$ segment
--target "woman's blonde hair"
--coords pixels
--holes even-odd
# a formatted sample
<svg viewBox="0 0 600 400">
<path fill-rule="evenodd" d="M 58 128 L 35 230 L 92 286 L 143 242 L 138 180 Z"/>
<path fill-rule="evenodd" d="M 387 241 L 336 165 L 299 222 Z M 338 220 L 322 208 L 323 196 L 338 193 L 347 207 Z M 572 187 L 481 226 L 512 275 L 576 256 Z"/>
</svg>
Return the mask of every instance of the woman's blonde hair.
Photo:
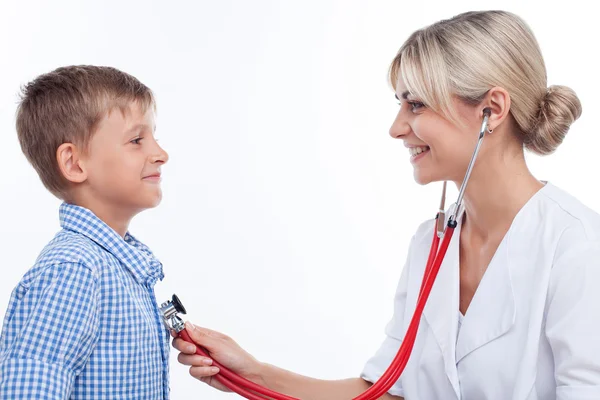
<svg viewBox="0 0 600 400">
<path fill-rule="evenodd" d="M 511 13 L 502 11 L 466 12 L 447 20 L 443 20 L 413 33 L 400 49 L 390 68 L 390 80 L 395 89 L 399 75 L 403 78 L 409 92 L 423 101 L 428 107 L 457 123 L 458 118 L 451 102 L 453 95 L 470 104 L 479 104 L 491 88 L 498 86 L 507 90 L 511 98 L 511 113 L 526 148 L 540 155 L 551 154 L 563 140 L 570 126 L 581 114 L 581 104 L 574 91 L 564 86 L 547 86 L 547 77 L 544 61 L 538 43 L 529 27 L 521 18 Z"/>
</svg>

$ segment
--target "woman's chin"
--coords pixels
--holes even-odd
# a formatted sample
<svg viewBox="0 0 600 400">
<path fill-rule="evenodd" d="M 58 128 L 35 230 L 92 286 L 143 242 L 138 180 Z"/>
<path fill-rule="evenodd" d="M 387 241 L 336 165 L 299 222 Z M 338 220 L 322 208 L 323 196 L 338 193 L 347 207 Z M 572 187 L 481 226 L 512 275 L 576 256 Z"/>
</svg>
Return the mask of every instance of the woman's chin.
<svg viewBox="0 0 600 400">
<path fill-rule="evenodd" d="M 414 174 L 414 179 L 417 184 L 422 185 L 426 185 L 434 181 L 430 175 L 429 174 L 425 174 L 417 169 L 415 169 Z"/>
<path fill-rule="evenodd" d="M 447 181 L 451 180 L 447 177 L 441 176 L 424 173 L 424 171 L 420 171 L 416 169 L 415 168 L 414 175 L 414 179 L 417 184 L 422 185 L 427 185 L 431 183 L 438 182 Z"/>
</svg>

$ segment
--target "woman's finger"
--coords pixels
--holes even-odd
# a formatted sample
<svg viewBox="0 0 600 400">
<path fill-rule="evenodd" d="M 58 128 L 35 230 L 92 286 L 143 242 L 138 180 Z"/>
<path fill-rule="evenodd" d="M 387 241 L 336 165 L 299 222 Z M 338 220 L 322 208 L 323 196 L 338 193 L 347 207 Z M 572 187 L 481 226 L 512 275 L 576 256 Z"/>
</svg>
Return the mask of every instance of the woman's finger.
<svg viewBox="0 0 600 400">
<path fill-rule="evenodd" d="M 212 359 L 203 356 L 197 355 L 189 355 L 180 353 L 177 358 L 179 363 L 184 365 L 195 366 L 209 366 L 213 364 Z"/>
<path fill-rule="evenodd" d="M 187 321 L 185 324 L 186 331 L 192 340 L 194 342 L 210 351 L 218 346 L 223 340 L 226 336 L 218 332 L 208 329 L 197 326 Z M 185 345 L 177 343 L 183 348 L 175 347 L 182 352 L 186 348 L 186 353 L 192 353 L 196 351 L 190 351 L 191 348 L 187 348 L 183 347 Z M 174 342 L 177 340 L 176 338 Z"/>
<path fill-rule="evenodd" d="M 172 346 L 179 351 L 183 353 L 190 354 L 195 354 L 196 350 L 196 346 L 193 344 L 187 342 L 180 338 L 175 338 L 172 343 Z"/>
<path fill-rule="evenodd" d="M 191 367 L 190 368 L 190 375 L 191 375 L 196 378 L 200 379 L 201 378 L 213 376 L 219 372 L 219 369 L 216 367 L 193 366 Z"/>
</svg>

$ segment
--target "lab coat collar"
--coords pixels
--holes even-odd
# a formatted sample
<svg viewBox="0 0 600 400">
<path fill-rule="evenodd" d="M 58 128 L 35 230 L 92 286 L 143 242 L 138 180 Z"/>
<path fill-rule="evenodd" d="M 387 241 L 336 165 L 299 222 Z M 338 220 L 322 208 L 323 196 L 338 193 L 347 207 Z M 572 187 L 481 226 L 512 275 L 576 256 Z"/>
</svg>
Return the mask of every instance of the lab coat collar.
<svg viewBox="0 0 600 400">
<path fill-rule="evenodd" d="M 444 260 L 440 267 L 439 271 L 423 312 L 424 316 L 443 355 L 445 371 L 458 399 L 460 395 L 457 369 L 455 360 L 456 342 L 456 334 L 458 326 L 459 294 L 459 262 L 458 257 L 459 253 L 460 223 L 464 209 L 457 214 L 458 225 L 455 230 L 451 240 Z M 446 224 L 455 207 L 454 203 L 446 213 Z"/>
<path fill-rule="evenodd" d="M 442 352 L 445 370 L 458 398 L 461 398 L 456 364 L 471 352 L 506 333 L 515 322 L 515 306 L 507 253 L 506 236 L 503 240 L 494 256 L 494 262 L 486 272 L 467 311 L 457 340 L 460 286 L 459 247 L 461 226 L 465 208 L 461 207 L 457 215 L 458 226 L 455 230 L 424 311 L 424 315 Z M 451 214 L 455 205 L 454 203 L 446 213 L 446 219 Z"/>
<path fill-rule="evenodd" d="M 505 236 L 499 246 L 477 289 L 465 316 L 458 338 L 456 349 L 456 363 L 458 363 L 471 352 L 506 333 L 514 324 L 516 316 L 516 311 L 513 288 L 510 271 L 510 263 L 508 257 L 508 249 L 507 236 Z"/>
</svg>

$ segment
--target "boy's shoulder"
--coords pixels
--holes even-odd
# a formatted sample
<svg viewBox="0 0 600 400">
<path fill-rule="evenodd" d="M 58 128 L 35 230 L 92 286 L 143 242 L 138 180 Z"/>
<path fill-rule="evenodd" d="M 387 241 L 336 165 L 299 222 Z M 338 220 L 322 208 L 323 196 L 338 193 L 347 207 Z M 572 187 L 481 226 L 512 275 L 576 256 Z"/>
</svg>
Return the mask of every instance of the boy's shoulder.
<svg viewBox="0 0 600 400">
<path fill-rule="evenodd" d="M 25 275 L 22 281 L 27 287 L 27 282 L 35 280 L 37 276 L 50 268 L 58 268 L 64 264 L 77 265 L 81 268 L 88 269 L 96 280 L 100 276 L 102 267 L 105 263 L 107 254 L 105 250 L 83 234 L 63 229 L 46 245 L 39 255 L 34 265 Z"/>
<path fill-rule="evenodd" d="M 79 206 L 63 203 L 60 208 L 59 213 L 62 230 L 46 245 L 39 255 L 33 267 L 26 273 L 21 282 L 22 289 L 26 290 L 44 275 L 49 279 L 56 274 L 64 273 L 68 270 L 77 275 L 86 273 L 91 274 L 90 278 L 97 282 L 102 281 L 110 285 L 112 281 L 110 277 L 116 274 L 126 279 L 133 279 L 136 283 L 144 285 L 152 285 L 164 276 L 161 263 L 154 256 L 148 247 L 127 232 L 123 238 L 90 210 Z"/>
</svg>

